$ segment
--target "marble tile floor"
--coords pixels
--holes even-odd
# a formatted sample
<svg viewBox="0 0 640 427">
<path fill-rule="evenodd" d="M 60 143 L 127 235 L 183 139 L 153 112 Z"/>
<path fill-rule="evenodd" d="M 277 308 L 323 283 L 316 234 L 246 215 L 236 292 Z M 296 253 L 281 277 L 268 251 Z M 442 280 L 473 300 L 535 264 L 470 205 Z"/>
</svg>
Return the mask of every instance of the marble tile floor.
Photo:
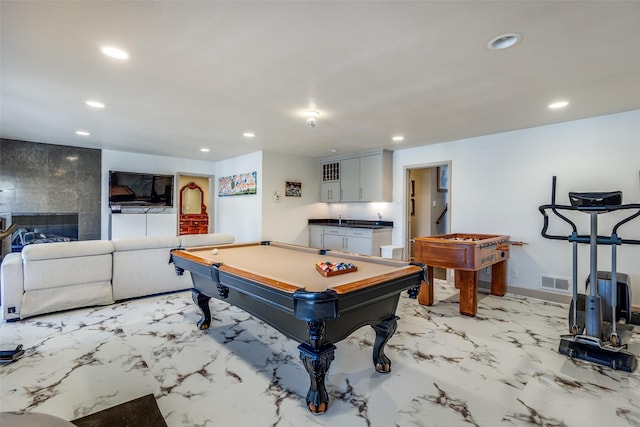
<svg viewBox="0 0 640 427">
<path fill-rule="evenodd" d="M 400 301 L 398 328 L 385 350 L 393 363 L 391 374 L 376 374 L 371 359 L 374 332 L 368 325 L 337 344 L 336 357 L 329 370 L 327 384 L 331 399 L 327 413 L 313 416 L 304 405 L 310 380 L 298 357 L 297 343 L 239 309 L 212 298 L 213 326 L 207 331 L 200 331 L 194 326 L 199 317 L 189 291 L 128 301 L 114 305 L 46 315 L 0 326 L 0 345 L 6 349 L 22 342 L 27 352 L 18 362 L 0 367 L 0 411 L 23 410 L 47 413 L 72 420 L 153 392 L 168 426 L 410 426 L 640 426 L 640 369 L 631 374 L 587 362 L 570 359 L 558 353 L 559 335 L 566 331 L 568 306 L 509 294 L 504 297 L 480 296 L 478 315 L 474 318 L 459 315 L 456 289 L 442 281 L 436 281 L 436 304 L 426 308 L 403 294 Z M 640 355 L 640 336 L 636 330 L 628 348 Z"/>
</svg>

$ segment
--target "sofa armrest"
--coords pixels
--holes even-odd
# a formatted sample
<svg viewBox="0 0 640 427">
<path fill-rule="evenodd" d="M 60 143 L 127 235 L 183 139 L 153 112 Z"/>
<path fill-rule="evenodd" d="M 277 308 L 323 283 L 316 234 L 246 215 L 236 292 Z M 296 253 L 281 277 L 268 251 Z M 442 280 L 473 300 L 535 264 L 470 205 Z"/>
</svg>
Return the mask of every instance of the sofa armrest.
<svg viewBox="0 0 640 427">
<path fill-rule="evenodd" d="M 9 253 L 3 258 L 0 270 L 0 295 L 2 307 L 2 316 L 5 321 L 20 320 L 20 312 L 24 290 L 24 284 L 23 263 L 21 253 Z"/>
</svg>

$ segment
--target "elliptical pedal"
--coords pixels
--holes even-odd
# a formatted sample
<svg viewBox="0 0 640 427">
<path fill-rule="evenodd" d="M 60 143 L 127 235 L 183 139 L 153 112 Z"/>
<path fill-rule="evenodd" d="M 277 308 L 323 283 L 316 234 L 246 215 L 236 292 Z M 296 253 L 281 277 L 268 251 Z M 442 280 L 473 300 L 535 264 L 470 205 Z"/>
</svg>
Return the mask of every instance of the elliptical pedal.
<svg viewBox="0 0 640 427">
<path fill-rule="evenodd" d="M 17 361 L 25 352 L 21 343 L 13 350 L 4 350 L 0 351 L 0 365 L 8 364 Z"/>
<path fill-rule="evenodd" d="M 581 335 L 562 335 L 558 351 L 573 359 L 579 359 L 608 366 L 615 370 L 620 370 L 628 372 L 634 372 L 637 367 L 637 360 L 636 355 L 627 350 L 626 345 L 619 347 L 614 347 L 604 344 L 599 340 L 589 336 Z"/>
</svg>

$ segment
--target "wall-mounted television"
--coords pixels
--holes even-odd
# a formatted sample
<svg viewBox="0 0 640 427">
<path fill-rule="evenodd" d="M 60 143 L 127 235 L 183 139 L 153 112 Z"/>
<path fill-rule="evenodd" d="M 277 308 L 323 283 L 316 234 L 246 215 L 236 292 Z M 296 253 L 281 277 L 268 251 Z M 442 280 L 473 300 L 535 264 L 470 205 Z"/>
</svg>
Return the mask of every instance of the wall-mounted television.
<svg viewBox="0 0 640 427">
<path fill-rule="evenodd" d="M 109 171 L 109 202 L 110 206 L 117 205 L 123 207 L 173 207 L 174 203 L 173 201 L 175 176 L 167 174 L 143 173 L 135 172 Z"/>
</svg>

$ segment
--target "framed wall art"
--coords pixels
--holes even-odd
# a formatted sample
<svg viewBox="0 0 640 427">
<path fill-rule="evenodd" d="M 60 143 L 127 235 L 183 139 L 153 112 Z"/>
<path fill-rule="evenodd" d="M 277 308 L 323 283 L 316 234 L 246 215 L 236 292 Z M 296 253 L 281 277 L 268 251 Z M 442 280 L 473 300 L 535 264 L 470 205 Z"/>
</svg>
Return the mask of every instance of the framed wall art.
<svg viewBox="0 0 640 427">
<path fill-rule="evenodd" d="M 257 171 L 239 174 L 219 178 L 218 193 L 219 197 L 227 196 L 231 196 L 253 194 L 257 194 Z"/>
<path fill-rule="evenodd" d="M 301 182 L 286 181 L 285 186 L 285 196 L 290 197 L 301 197 L 301 186 L 302 186 Z"/>
</svg>

